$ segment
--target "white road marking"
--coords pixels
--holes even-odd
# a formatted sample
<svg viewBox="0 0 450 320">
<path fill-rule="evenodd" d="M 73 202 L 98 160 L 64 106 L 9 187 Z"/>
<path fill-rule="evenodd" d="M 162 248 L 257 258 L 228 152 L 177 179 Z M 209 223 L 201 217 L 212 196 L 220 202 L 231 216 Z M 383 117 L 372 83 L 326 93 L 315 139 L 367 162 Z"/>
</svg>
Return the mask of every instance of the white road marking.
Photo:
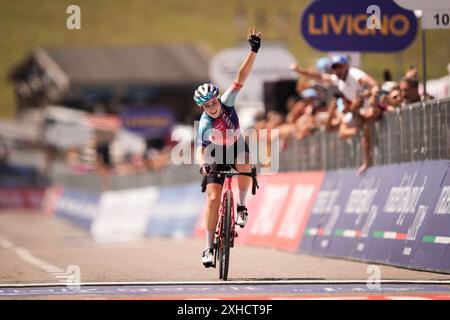
<svg viewBox="0 0 450 320">
<path fill-rule="evenodd" d="M 21 260 L 38 268 L 51 274 L 56 273 L 64 273 L 64 270 L 48 262 L 38 258 L 32 254 L 29 250 L 18 246 L 15 246 L 13 242 L 3 238 L 0 235 L 0 246 L 5 249 L 9 249 L 13 251 Z"/>
<path fill-rule="evenodd" d="M 23 248 L 19 247 L 15 247 L 12 249 L 21 259 L 29 264 L 33 265 L 38 268 L 49 273 L 55 272 L 59 272 L 64 273 L 64 270 L 61 269 L 54 265 L 36 257 L 29 251 Z"/>
</svg>

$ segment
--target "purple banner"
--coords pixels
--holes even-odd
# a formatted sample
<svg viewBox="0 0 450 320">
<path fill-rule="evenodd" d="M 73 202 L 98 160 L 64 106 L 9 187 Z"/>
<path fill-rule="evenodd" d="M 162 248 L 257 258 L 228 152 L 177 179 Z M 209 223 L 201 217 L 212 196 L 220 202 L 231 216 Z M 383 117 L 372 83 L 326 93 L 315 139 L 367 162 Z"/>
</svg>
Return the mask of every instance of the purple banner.
<svg viewBox="0 0 450 320">
<path fill-rule="evenodd" d="M 324 51 L 344 51 L 389 52 L 401 51 L 409 46 L 415 40 L 417 28 L 417 20 L 413 11 L 403 9 L 391 0 L 376 1 L 372 0 L 340 0 L 337 6 L 336 1 L 326 0 L 317 0 L 312 2 L 303 10 L 300 25 L 302 35 L 308 44 L 316 49 Z M 378 21 L 380 25 L 367 27 L 368 22 Z"/>
<path fill-rule="evenodd" d="M 450 242 L 450 161 L 429 161 L 423 162 L 396 164 L 370 168 L 364 176 L 358 177 L 353 169 L 327 172 L 322 187 L 315 202 L 303 236 L 299 250 L 308 253 L 385 263 L 407 267 L 428 270 L 450 272 L 450 253 L 448 249 Z"/>
<path fill-rule="evenodd" d="M 158 107 L 154 106 L 148 107 L 138 107 L 128 106 L 122 111 L 120 115 L 122 122 L 124 128 L 147 138 L 159 138 L 169 134 L 172 127 L 175 121 L 175 117 L 171 109 L 167 107 Z"/>
<path fill-rule="evenodd" d="M 330 252 L 339 257 L 350 257 L 361 258 L 367 247 L 371 229 L 379 213 L 378 203 L 385 197 L 387 192 L 385 186 L 392 183 L 393 168 L 389 167 L 380 168 L 374 167 L 368 170 L 364 176 L 357 177 L 354 170 L 350 170 L 348 175 L 344 181 L 354 181 L 352 185 L 345 185 L 348 190 L 348 196 L 341 202 L 342 212 L 336 224 L 333 234 L 332 244 L 330 248 Z M 385 176 L 381 175 L 381 171 L 386 172 Z"/>
<path fill-rule="evenodd" d="M 430 201 L 422 204 L 427 206 L 427 216 L 421 232 L 418 236 L 418 246 L 412 260 L 412 265 L 417 268 L 450 272 L 450 256 L 448 250 L 450 239 L 450 162 L 444 160 L 441 166 L 435 165 L 428 170 L 436 174 L 438 179 L 429 187 L 427 196 Z"/>
<path fill-rule="evenodd" d="M 300 251 L 324 255 L 333 255 L 329 250 L 336 223 L 341 213 L 342 204 L 348 196 L 349 191 L 352 185 L 356 183 L 357 177 L 354 170 L 342 170 L 327 172 L 323 181 L 321 189 L 317 197 L 313 207 L 300 244 Z"/>
</svg>

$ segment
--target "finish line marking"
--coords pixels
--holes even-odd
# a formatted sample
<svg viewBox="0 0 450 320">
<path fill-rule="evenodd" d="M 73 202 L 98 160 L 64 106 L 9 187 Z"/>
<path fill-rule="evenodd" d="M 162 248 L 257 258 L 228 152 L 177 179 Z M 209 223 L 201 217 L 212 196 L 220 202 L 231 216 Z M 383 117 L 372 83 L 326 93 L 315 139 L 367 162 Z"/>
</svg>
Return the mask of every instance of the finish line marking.
<svg viewBox="0 0 450 320">
<path fill-rule="evenodd" d="M 400 295 L 417 296 L 431 293 L 432 292 L 436 295 L 445 296 L 449 297 L 450 291 L 450 286 L 434 285 L 414 285 L 408 286 L 396 284 L 397 285 L 385 285 L 379 289 L 374 290 L 369 288 L 365 285 L 329 285 L 325 286 L 321 285 L 279 285 L 260 285 L 256 286 L 244 285 L 239 286 L 217 285 L 153 286 L 124 286 L 80 287 L 76 289 L 56 287 L 35 288 L 0 288 L 0 297 L 64 296 L 69 297 L 91 296 L 92 297 L 127 297 L 131 299 L 206 299 L 217 298 L 224 299 L 225 297 L 236 298 L 251 299 L 251 297 L 280 297 L 303 298 L 304 296 L 328 296 L 332 293 L 335 297 L 355 295 L 353 294 L 364 295 L 370 294 L 395 296 Z"/>
<path fill-rule="evenodd" d="M 367 284 L 367 280 L 234 280 L 229 281 L 166 281 L 132 282 L 95 282 L 73 283 L 71 284 L 85 287 L 96 286 L 158 286 L 191 285 L 290 285 L 294 284 L 303 285 L 338 284 Z M 436 285 L 450 285 L 450 280 L 379 280 L 379 284 L 387 284 Z M 39 287 L 64 287 L 68 284 L 58 283 L 20 283 L 0 284 L 0 288 L 16 288 Z"/>
</svg>

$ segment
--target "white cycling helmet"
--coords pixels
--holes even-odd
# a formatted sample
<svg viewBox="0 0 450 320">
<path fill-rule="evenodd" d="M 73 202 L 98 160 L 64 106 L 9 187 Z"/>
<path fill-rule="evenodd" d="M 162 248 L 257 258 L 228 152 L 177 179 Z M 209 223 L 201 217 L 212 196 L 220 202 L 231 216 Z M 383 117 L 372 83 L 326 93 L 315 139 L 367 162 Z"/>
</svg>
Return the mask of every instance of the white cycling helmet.
<svg viewBox="0 0 450 320">
<path fill-rule="evenodd" d="M 194 100 L 198 106 L 202 106 L 215 98 L 216 100 L 219 95 L 219 90 L 218 86 L 210 83 L 206 83 L 201 85 L 196 89 L 196 90 L 194 94 Z"/>
</svg>

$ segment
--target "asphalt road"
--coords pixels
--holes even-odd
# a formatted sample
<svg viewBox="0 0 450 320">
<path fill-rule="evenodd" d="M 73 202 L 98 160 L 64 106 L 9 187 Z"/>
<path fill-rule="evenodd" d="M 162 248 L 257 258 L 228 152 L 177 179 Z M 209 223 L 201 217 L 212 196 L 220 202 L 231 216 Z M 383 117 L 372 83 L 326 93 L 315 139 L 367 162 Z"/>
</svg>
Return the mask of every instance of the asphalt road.
<svg viewBox="0 0 450 320">
<path fill-rule="evenodd" d="M 294 298 L 368 298 L 379 299 L 405 297 L 450 299 L 450 275 L 409 270 L 390 266 L 379 265 L 382 284 L 367 286 L 369 264 L 360 262 L 311 256 L 258 247 L 240 245 L 232 250 L 229 278 L 229 282 L 225 284 L 218 279 L 218 269 L 204 269 L 200 261 L 200 256 L 203 249 L 203 239 L 184 239 L 148 238 L 126 243 L 97 243 L 90 237 L 89 233 L 63 220 L 33 212 L 10 210 L 0 212 L 0 299 L 67 299 L 129 298 L 148 299 L 234 298 L 257 299 Z M 79 268 L 81 286 L 76 285 L 68 286 L 60 281 L 70 265 Z"/>
</svg>

